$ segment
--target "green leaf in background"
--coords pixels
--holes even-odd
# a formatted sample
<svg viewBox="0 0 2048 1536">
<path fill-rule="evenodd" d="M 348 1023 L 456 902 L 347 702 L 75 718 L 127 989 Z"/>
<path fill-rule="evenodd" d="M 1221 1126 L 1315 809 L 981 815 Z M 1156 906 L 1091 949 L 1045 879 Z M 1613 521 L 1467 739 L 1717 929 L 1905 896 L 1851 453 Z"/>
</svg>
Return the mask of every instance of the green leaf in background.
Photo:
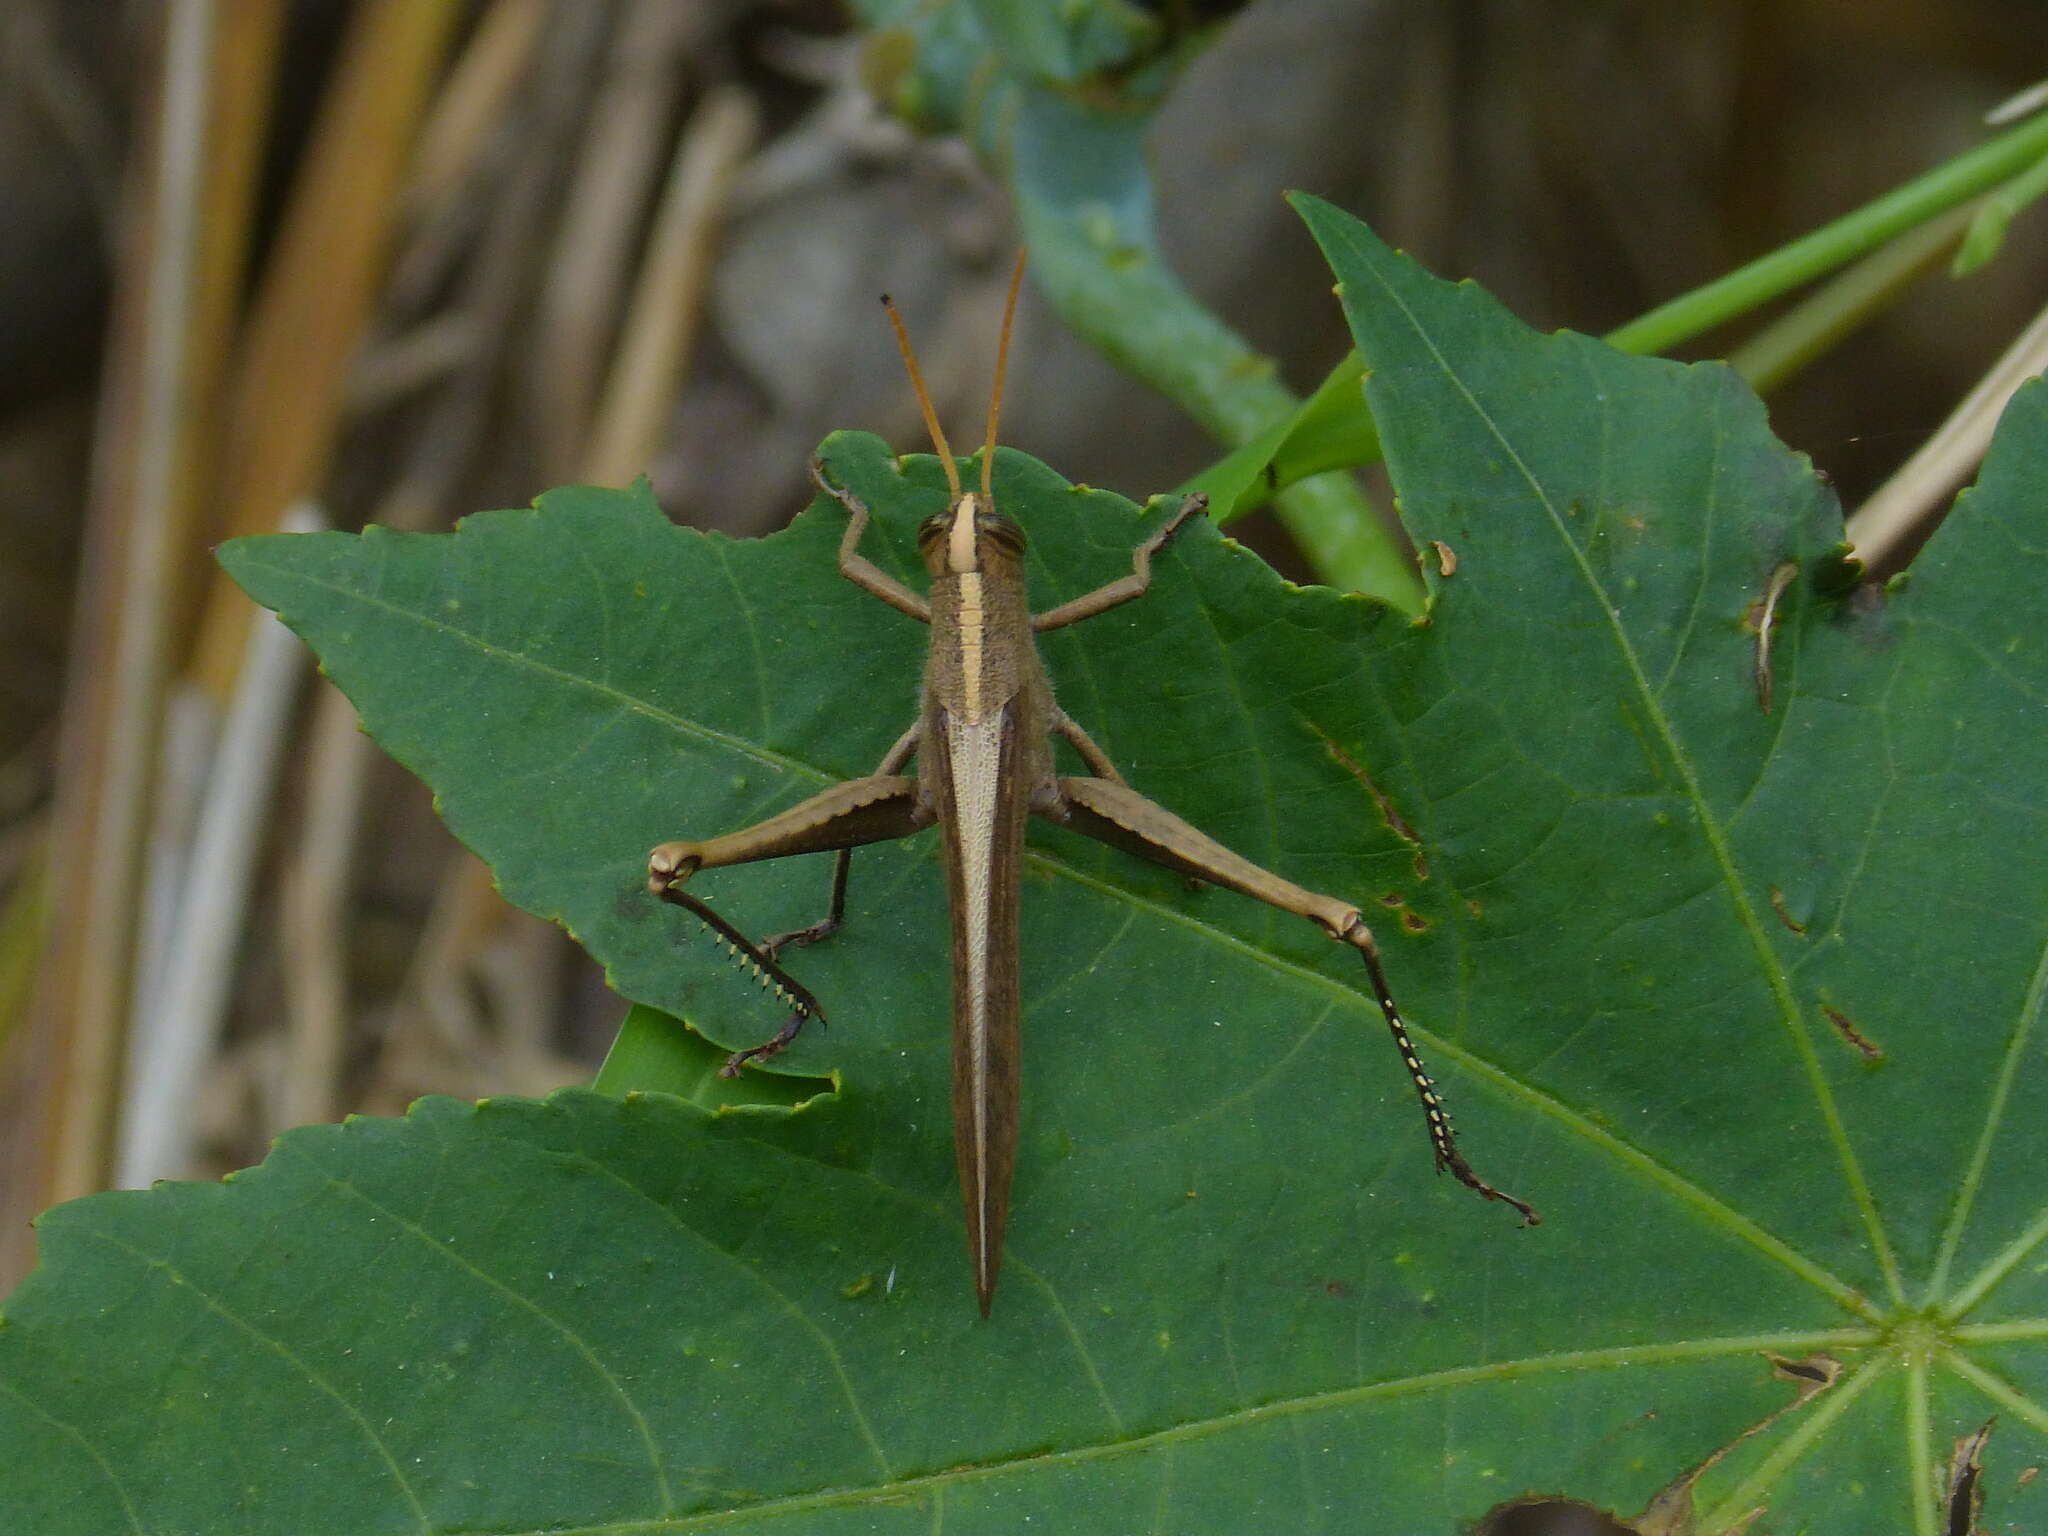
<svg viewBox="0 0 2048 1536">
<path fill-rule="evenodd" d="M 1153 115 L 1181 73 L 1238 4 L 1086 0 L 1054 6 L 1039 0 L 857 0 L 856 11 L 869 29 L 863 70 L 877 97 L 923 132 L 960 132 L 1009 188 L 1032 260 L 1033 282 L 1072 330 L 1137 379 L 1172 401 L 1233 452 L 1194 483 L 1212 494 L 1212 512 L 1222 520 L 1270 501 L 1312 569 L 1334 585 L 1374 595 L 1413 613 L 1423 593 L 1410 552 L 1348 477 L 1319 473 L 1376 458 L 1371 422 L 1358 407 L 1356 358 L 1308 402 L 1297 402 L 1275 367 L 1183 286 L 1160 243 L 1146 143 Z"/>
<path fill-rule="evenodd" d="M 781 1072 L 747 1071 L 729 1079 L 720 1075 L 732 1053 L 706 1040 L 684 1021 L 642 1003 L 630 1007 L 591 1087 L 613 1096 L 641 1090 L 669 1093 L 709 1111 L 763 1104 L 789 1109 L 835 1089 L 831 1079 L 802 1078 Z"/>
<path fill-rule="evenodd" d="M 2037 1029 L 2048 927 L 2039 710 L 2048 652 L 2024 579 L 2048 455 L 2048 398 L 2018 396 L 1978 489 L 1930 544 L 1905 591 L 1831 602 L 1839 516 L 1727 370 L 1629 359 L 1580 336 L 1534 336 L 1474 287 L 1435 281 L 1325 204 L 1303 205 L 1338 274 L 1409 526 L 1450 554 L 1426 624 L 1321 589 L 1295 590 L 1205 528 L 1180 541 L 1145 600 L 1046 639 L 1062 701 L 1147 792 L 1253 858 L 1378 912 L 1390 973 L 1481 1169 L 1545 1211 L 1528 1232 L 1430 1169 L 1414 1103 L 1351 958 L 1306 924 L 1050 831 L 1035 843 L 1025 894 L 1026 1115 L 1008 1259 L 992 1322 L 975 1321 L 948 1148 L 943 883 L 929 838 L 860 853 L 847 932 L 793 958 L 832 1018 L 783 1061 L 838 1088 L 791 1111 L 573 1093 L 299 1131 L 235 1182 L 91 1198 L 44 1219 L 45 1264 L 8 1304 L 0 1364 L 0 1530 L 1449 1531 L 1526 1492 L 1563 1490 L 1626 1514 L 1727 1445 L 1696 1489 L 1699 1531 L 1727 1530 L 1760 1506 L 1777 1530 L 1933 1532 L 1949 1440 L 1993 1415 L 1986 1520 L 2040 1523 L 2048 1230 L 2038 1180 L 2048 1119 Z M 814 506 L 783 536 L 742 544 L 669 527 L 644 494 L 573 489 L 438 537 L 324 535 L 230 545 L 229 569 L 305 634 L 384 744 L 418 771 L 515 901 L 568 923 L 627 995 L 740 1045 L 778 1022 L 686 917 L 644 895 L 643 857 L 658 838 L 728 830 L 876 762 L 913 710 L 922 631 L 835 575 L 836 507 Z M 997 496 L 1030 530 L 1040 607 L 1118 573 L 1140 526 L 1129 505 L 1004 453 Z M 913 526 L 944 499 L 936 464 L 847 435 L 827 442 L 828 473 L 877 508 L 872 554 L 907 573 Z M 814 917 L 830 868 L 822 857 L 706 873 L 704 893 L 756 932 Z M 1774 712 L 1757 705 L 1753 607 L 1786 561 L 1799 573 L 1776 610 Z M 1837 1382 L 1739 1445 L 1787 1396 L 1767 1354 L 1836 1360 Z"/>
<path fill-rule="evenodd" d="M 1182 491 L 1200 491 L 1210 496 L 1210 514 L 1221 522 L 1256 509 L 1280 490 L 1304 478 L 1379 460 L 1380 450 L 1376 429 L 1362 401 L 1363 364 L 1355 350 L 1347 355 L 1301 405 L 1182 485 Z"/>
</svg>

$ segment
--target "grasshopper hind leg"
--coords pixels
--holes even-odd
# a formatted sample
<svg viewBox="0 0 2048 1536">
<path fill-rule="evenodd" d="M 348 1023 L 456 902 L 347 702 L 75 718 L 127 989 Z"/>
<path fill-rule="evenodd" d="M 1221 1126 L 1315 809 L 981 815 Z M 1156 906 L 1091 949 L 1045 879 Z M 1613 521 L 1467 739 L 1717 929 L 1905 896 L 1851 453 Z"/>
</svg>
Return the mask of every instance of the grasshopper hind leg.
<svg viewBox="0 0 2048 1536">
<path fill-rule="evenodd" d="M 805 802 L 753 826 L 709 841 L 661 843 L 648 858 L 648 890 L 659 899 L 690 911 L 711 930 L 733 959 L 792 1010 L 789 1019 L 773 1038 L 731 1056 L 723 1073 L 732 1077 L 749 1062 L 773 1057 L 788 1046 L 810 1018 L 826 1023 L 817 1000 L 780 965 L 779 954 L 785 946 L 810 944 L 836 930 L 843 922 L 851 847 L 907 836 L 930 824 L 934 814 L 920 795 L 917 780 L 895 773 L 915 752 L 917 727 L 911 728 L 891 748 L 877 774 L 835 785 Z M 838 853 L 829 912 L 820 922 L 755 942 L 683 886 L 699 870 L 824 850 Z"/>
<path fill-rule="evenodd" d="M 1505 1203 L 1520 1214 L 1525 1226 L 1541 1222 L 1537 1212 L 1526 1202 L 1482 1180 L 1461 1152 L 1442 1096 L 1421 1061 L 1392 997 L 1372 934 L 1357 909 L 1333 897 L 1305 889 L 1249 862 L 1124 784 L 1101 778 L 1060 778 L 1058 796 L 1041 814 L 1084 834 L 1186 875 L 1231 889 L 1315 922 L 1332 938 L 1351 946 L 1361 954 L 1378 1005 L 1423 1108 L 1436 1166 L 1484 1198 Z"/>
<path fill-rule="evenodd" d="M 686 908 L 704 922 L 737 962 L 790 1008 L 790 1017 L 777 1034 L 762 1043 L 733 1053 L 720 1070 L 720 1077 L 735 1078 L 747 1063 L 766 1059 L 782 1052 L 797 1036 L 806 1022 L 815 1018 L 821 1027 L 827 1022 L 814 996 L 777 964 L 772 952 L 752 942 L 705 902 L 678 887 L 664 888 L 661 899 Z"/>
</svg>

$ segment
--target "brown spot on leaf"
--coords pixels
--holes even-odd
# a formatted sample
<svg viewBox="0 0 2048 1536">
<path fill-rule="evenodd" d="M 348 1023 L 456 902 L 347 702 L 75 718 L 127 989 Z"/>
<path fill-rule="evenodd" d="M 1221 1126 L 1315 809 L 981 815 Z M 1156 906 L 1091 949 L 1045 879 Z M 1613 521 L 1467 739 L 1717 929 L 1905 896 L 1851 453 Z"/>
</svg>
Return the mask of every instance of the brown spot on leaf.
<svg viewBox="0 0 2048 1536">
<path fill-rule="evenodd" d="M 1358 781 L 1373 801 L 1385 825 L 1398 837 L 1414 850 L 1414 867 L 1418 880 L 1429 879 L 1427 860 L 1419 839 L 1411 827 L 1400 814 L 1389 795 L 1381 789 L 1361 765 L 1330 737 L 1317 730 L 1316 733 L 1333 759 Z"/>
<path fill-rule="evenodd" d="M 1770 901 L 1775 915 L 1790 931 L 1803 936 L 1807 931 L 1807 926 L 1794 918 L 1787 908 L 1782 890 L 1774 885 L 1769 890 Z"/>
<path fill-rule="evenodd" d="M 1882 1061 L 1885 1056 L 1883 1049 L 1859 1031 L 1846 1014 L 1828 1004 L 1821 1004 L 1822 1010 L 1841 1037 L 1867 1062 Z"/>
<path fill-rule="evenodd" d="M 1798 573 L 1797 562 L 1784 561 L 1772 571 L 1762 596 L 1750 605 L 1744 623 L 1756 636 L 1753 664 L 1753 674 L 1760 708 L 1765 715 L 1772 711 L 1774 684 L 1771 656 L 1778 604 Z"/>
<path fill-rule="evenodd" d="M 1833 1357 L 1816 1354 L 1795 1361 L 1776 1355 L 1767 1355 L 1778 1378 L 1793 1383 L 1798 1390 L 1792 1405 L 1796 1407 L 1818 1392 L 1834 1385 L 1842 1373 L 1841 1363 Z"/>
<path fill-rule="evenodd" d="M 1978 1530 L 1977 1519 L 1983 1507 L 1982 1452 L 1997 1421 L 1994 1415 L 1974 1432 L 1955 1441 L 1948 1469 L 1945 1536 L 1973 1536 Z"/>
<path fill-rule="evenodd" d="M 1838 1360 L 1818 1353 L 1795 1361 L 1767 1353 L 1775 1377 L 1794 1385 L 1794 1397 L 1727 1441 L 1660 1491 L 1626 1528 L 1637 1536 L 1692 1536 L 1698 1525 L 1693 1491 L 1699 1479 L 1740 1444 L 1763 1431 L 1785 1414 L 1795 1411 L 1835 1384 L 1843 1370 Z M 1747 1532 L 1767 1510 L 1764 1505 L 1745 1512 L 1722 1530 Z"/>
</svg>

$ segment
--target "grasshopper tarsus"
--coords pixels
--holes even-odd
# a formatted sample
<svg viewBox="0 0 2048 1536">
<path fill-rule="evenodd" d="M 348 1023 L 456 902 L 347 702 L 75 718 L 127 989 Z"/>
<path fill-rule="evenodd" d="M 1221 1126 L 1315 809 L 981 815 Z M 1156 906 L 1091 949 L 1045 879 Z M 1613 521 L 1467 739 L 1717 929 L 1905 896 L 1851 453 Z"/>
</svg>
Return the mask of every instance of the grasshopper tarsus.
<svg viewBox="0 0 2048 1536">
<path fill-rule="evenodd" d="M 781 950 L 792 945 L 799 948 L 807 947 L 837 932 L 844 925 L 839 917 L 828 917 L 803 928 L 779 933 L 760 939 L 755 946 L 762 955 L 771 961 L 779 961 Z"/>
<path fill-rule="evenodd" d="M 1208 494 L 1201 492 L 1190 492 L 1184 499 L 1159 536 L 1159 549 L 1163 547 L 1179 533 L 1183 525 L 1196 516 L 1205 515 L 1209 504 Z"/>
<path fill-rule="evenodd" d="M 1099 614 L 1146 594 L 1151 582 L 1151 558 L 1165 548 L 1191 518 L 1205 510 L 1209 502 L 1206 495 L 1198 492 L 1187 495 L 1171 518 L 1132 550 L 1132 573 L 1029 619 L 1031 631 L 1043 634 Z"/>
<path fill-rule="evenodd" d="M 852 848 L 841 848 L 837 852 L 827 914 L 804 928 L 776 934 L 763 939 L 757 947 L 772 962 L 777 961 L 782 948 L 792 944 L 800 948 L 809 946 L 835 933 L 843 926 Z M 893 774 L 901 769 L 915 740 L 914 732 L 906 732 L 885 757 L 877 774 Z"/>
<path fill-rule="evenodd" d="M 789 1019 L 778 1033 L 766 1041 L 733 1053 L 719 1070 L 719 1076 L 724 1079 L 735 1079 L 749 1063 L 761 1062 L 781 1053 L 796 1037 L 809 1016 L 800 1010 L 792 1012 Z M 824 1019 L 819 1015 L 818 1022 L 823 1025 Z"/>
<path fill-rule="evenodd" d="M 1487 1199 L 1507 1204 L 1521 1214 L 1523 1227 L 1541 1224 L 1540 1215 L 1526 1202 L 1491 1185 L 1477 1174 L 1458 1147 L 1452 1120 L 1436 1084 L 1422 1062 L 1391 993 L 1379 960 L 1377 944 L 1363 918 L 1357 918 L 1338 937 L 1358 950 L 1367 969 L 1378 1004 L 1423 1107 L 1437 1172 L 1449 1172 L 1462 1184 Z"/>
<path fill-rule="evenodd" d="M 1489 1184 L 1478 1175 L 1454 1147 L 1447 1152 L 1439 1150 L 1436 1160 L 1438 1172 L 1448 1171 L 1461 1183 L 1487 1199 L 1505 1203 L 1520 1214 L 1522 1227 L 1541 1225 L 1542 1217 L 1530 1204 Z"/>
</svg>

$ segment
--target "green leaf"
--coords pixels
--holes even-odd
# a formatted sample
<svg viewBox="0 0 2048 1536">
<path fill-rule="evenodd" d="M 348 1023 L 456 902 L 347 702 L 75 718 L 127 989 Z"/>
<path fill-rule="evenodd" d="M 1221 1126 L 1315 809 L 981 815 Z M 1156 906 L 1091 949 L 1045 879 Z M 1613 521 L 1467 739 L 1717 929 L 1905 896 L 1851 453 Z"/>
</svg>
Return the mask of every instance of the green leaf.
<svg viewBox="0 0 2048 1536">
<path fill-rule="evenodd" d="M 1215 469 L 1218 510 L 1227 516 L 1268 469 L 1289 479 L 1274 508 L 1315 570 L 1330 582 L 1415 610 L 1422 594 L 1410 555 L 1346 477 L 1331 476 L 1294 484 L 1305 471 L 1289 440 L 1304 425 L 1316 439 L 1307 449 L 1319 469 L 1362 461 L 1343 454 L 1370 444 L 1370 421 L 1360 422 L 1355 389 L 1327 385 L 1304 407 L 1276 377 L 1273 365 L 1200 304 L 1179 282 L 1157 241 L 1151 175 L 1144 155 L 1145 118 L 1028 82 L 1017 85 L 1013 107 L 1001 119 L 1009 134 L 1005 166 L 1032 257 L 1035 280 L 1070 327 L 1114 362 L 1179 404 L 1219 440 L 1247 448 Z"/>
<path fill-rule="evenodd" d="M 772 1105 L 791 1109 L 836 1087 L 830 1079 L 807 1079 L 778 1072 L 746 1071 L 728 1079 L 722 1074 L 731 1053 L 707 1041 L 684 1021 L 647 1005 L 631 1006 L 592 1086 L 600 1092 L 617 1096 L 636 1091 L 665 1092 L 710 1110 L 747 1105 Z"/>
<path fill-rule="evenodd" d="M 1455 556 L 1426 624 L 1320 589 L 1296 590 L 1204 527 L 1175 544 L 1146 599 L 1045 640 L 1060 698 L 1143 790 L 1249 856 L 1375 915 L 1393 982 L 1482 1172 L 1544 1209 L 1533 1231 L 1430 1171 L 1418 1113 L 1353 959 L 1307 924 L 1053 832 L 1036 841 L 1025 894 L 1026 1114 L 1006 1272 L 992 1322 L 974 1318 L 948 1144 L 944 906 L 929 838 L 860 853 L 846 932 L 790 958 L 831 1015 L 781 1062 L 839 1087 L 791 1111 L 573 1093 L 292 1132 L 263 1167 L 226 1184 L 93 1197 L 44 1218 L 44 1265 L 8 1305 L 0 1357 L 0 1530 L 123 1530 L 722 1529 L 1447 1531 L 1524 1492 L 1564 1490 L 1627 1514 L 1785 1402 L 1764 1355 L 1832 1354 L 1842 1379 L 1716 1463 L 1697 1489 L 1703 1531 L 1766 1505 L 1777 1530 L 1931 1530 L 1948 1439 L 2000 1414 L 1986 1459 L 1987 1520 L 2039 1523 L 2045 1285 L 2039 1013 L 2044 954 L 2043 637 L 2024 586 L 2035 489 L 2048 474 L 2048 397 L 2019 394 L 1983 477 L 1899 592 L 1834 600 L 1838 514 L 1727 370 L 1627 359 L 1581 336 L 1534 336 L 1474 287 L 1438 283 L 1326 205 L 1307 202 L 1370 369 L 1370 401 L 1412 530 Z M 569 489 L 445 536 L 325 535 L 229 545 L 229 569 L 294 624 L 515 900 L 576 930 L 624 992 L 733 1047 L 770 1033 L 780 1018 L 642 878 L 653 841 L 732 829 L 876 762 L 913 711 L 921 632 L 833 573 L 842 512 L 824 502 L 779 537 L 741 544 L 668 526 L 645 494 Z M 997 497 L 1028 529 L 1041 608 L 1128 569 L 1133 509 L 1004 453 Z M 826 442 L 827 473 L 877 509 L 868 553 L 907 574 L 914 524 L 944 501 L 937 465 L 846 435 Z M 827 859 L 709 871 L 691 886 L 757 933 L 818 915 Z M 1750 608 L 1785 561 L 1799 573 L 1777 608 L 1774 713 L 1757 706 Z M 1869 1066 L 1833 1017 L 1885 1052 Z"/>
<path fill-rule="evenodd" d="M 1209 514 L 1221 523 L 1258 509 L 1278 491 L 1312 476 L 1379 460 L 1379 439 L 1360 395 L 1364 366 L 1355 350 L 1342 359 L 1307 400 L 1229 454 L 1183 484 L 1181 491 L 1201 491 L 1210 497 Z M 1411 570 L 1403 569 L 1404 584 L 1420 587 Z M 1408 607 L 1401 595 L 1389 593 L 1386 600 Z"/>
<path fill-rule="evenodd" d="M 1159 243 L 1146 141 L 1154 110 L 1214 29 L 1197 6 L 1148 7 L 1115 0 L 1048 6 L 1041 0 L 958 0 L 932 5 L 861 0 L 855 10 L 870 28 L 864 72 L 894 111 L 926 132 L 960 131 L 1011 191 L 1031 256 L 1034 282 L 1068 326 L 1118 366 L 1174 402 L 1234 451 L 1200 478 L 1220 518 L 1270 501 L 1312 568 L 1330 582 L 1419 612 L 1422 594 L 1410 554 L 1346 476 L 1305 477 L 1371 460 L 1376 445 L 1353 388 L 1325 386 L 1308 403 L 1297 402 L 1266 359 L 1184 288 Z"/>
<path fill-rule="evenodd" d="M 1821 599 L 1840 522 L 1806 464 L 1767 439 L 1760 406 L 1725 369 L 1628 360 L 1585 338 L 1525 339 L 1478 288 L 1442 289 L 1339 211 L 1305 197 L 1298 203 L 1336 272 L 1410 531 L 1457 553 L 1432 615 L 1446 687 L 1433 712 L 1484 710 L 1499 745 L 1435 787 L 1446 816 L 1424 838 L 1489 909 L 1491 933 L 1471 955 L 1499 1025 L 1497 1063 L 1553 1106 L 1615 1137 L 1616 1158 L 1787 1268 L 1846 1326 L 1869 1325 L 1868 1347 L 1838 1351 L 1877 1391 L 1726 1507 L 1766 1500 L 1783 1529 L 1932 1529 L 1933 1476 L 1952 1437 L 2003 1413 L 1991 1461 L 2001 1520 L 2041 1498 L 2012 1488 L 2048 1426 L 2039 1245 L 2048 1232 L 2033 1168 L 2048 1150 L 2037 1062 L 2048 901 L 2039 693 L 2048 682 L 2048 637 L 2015 585 L 2033 548 L 2025 528 L 2048 457 L 2048 397 L 2037 382 L 2017 397 L 1984 475 L 1896 592 L 1835 606 Z M 1750 687 L 1752 606 L 1785 560 L 1801 573 L 1779 608 L 1775 714 L 1763 714 Z M 1708 1279 L 1687 1253 L 1670 1282 L 1690 1288 Z"/>
</svg>

